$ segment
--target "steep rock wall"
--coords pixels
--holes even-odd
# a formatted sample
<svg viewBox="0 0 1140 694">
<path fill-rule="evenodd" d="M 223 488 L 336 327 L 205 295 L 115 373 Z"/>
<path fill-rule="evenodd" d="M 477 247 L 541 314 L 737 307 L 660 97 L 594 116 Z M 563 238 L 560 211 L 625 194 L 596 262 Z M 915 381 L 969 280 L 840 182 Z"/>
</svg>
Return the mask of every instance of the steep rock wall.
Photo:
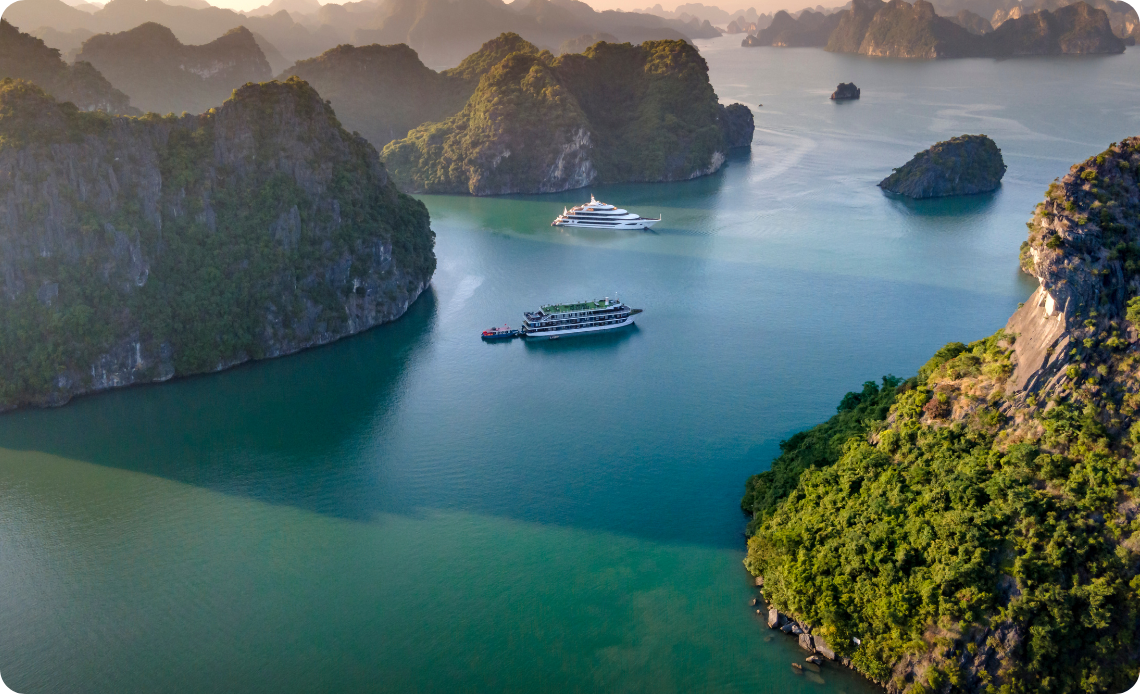
<svg viewBox="0 0 1140 694">
<path fill-rule="evenodd" d="M 249 360 L 283 355 L 349 335 L 400 316 L 427 285 L 434 270 L 433 237 L 424 205 L 396 191 L 372 146 L 345 132 L 326 103 L 303 80 L 243 86 L 223 107 L 203 116 L 124 118 L 75 112 L 28 84 L 15 81 L 0 88 L 0 410 L 27 404 L 58 405 L 78 394 L 224 368 Z"/>
</svg>

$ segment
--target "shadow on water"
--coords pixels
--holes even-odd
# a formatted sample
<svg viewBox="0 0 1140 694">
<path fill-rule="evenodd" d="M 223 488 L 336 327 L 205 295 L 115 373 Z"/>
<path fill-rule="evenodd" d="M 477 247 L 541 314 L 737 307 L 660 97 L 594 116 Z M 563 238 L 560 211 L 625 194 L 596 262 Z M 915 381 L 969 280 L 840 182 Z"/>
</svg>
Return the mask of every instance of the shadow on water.
<svg viewBox="0 0 1140 694">
<path fill-rule="evenodd" d="M 39 451 L 75 460 L 145 473 L 211 489 L 343 517 L 369 518 L 377 511 L 399 511 L 393 501 L 375 493 L 379 480 L 368 478 L 346 446 L 368 427 L 384 427 L 388 405 L 412 361 L 429 342 L 437 317 L 437 300 L 430 286 L 399 320 L 323 347 L 282 358 L 247 364 L 221 374 L 195 376 L 164 384 L 142 386 L 84 397 L 56 410 L 24 410 L 0 417 L 0 448 Z"/>
<path fill-rule="evenodd" d="M 1001 187 L 993 191 L 971 195 L 961 195 L 921 199 L 916 199 L 886 191 L 881 192 L 890 202 L 896 212 L 917 217 L 952 217 L 958 219 L 978 216 L 991 212 L 995 207 L 1002 191 Z"/>
</svg>

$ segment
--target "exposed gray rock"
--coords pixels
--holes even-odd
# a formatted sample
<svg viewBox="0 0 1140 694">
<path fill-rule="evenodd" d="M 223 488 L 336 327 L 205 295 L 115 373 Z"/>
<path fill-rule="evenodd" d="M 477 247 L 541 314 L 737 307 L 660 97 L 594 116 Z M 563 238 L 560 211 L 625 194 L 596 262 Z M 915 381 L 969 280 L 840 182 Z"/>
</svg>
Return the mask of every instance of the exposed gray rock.
<svg viewBox="0 0 1140 694">
<path fill-rule="evenodd" d="M 818 635 L 813 635 L 813 644 L 816 651 L 829 660 L 836 660 L 836 654 L 824 638 Z"/>
<path fill-rule="evenodd" d="M 768 624 L 769 628 L 782 628 L 786 626 L 787 622 L 786 617 L 775 608 L 771 608 L 768 613 Z"/>
</svg>

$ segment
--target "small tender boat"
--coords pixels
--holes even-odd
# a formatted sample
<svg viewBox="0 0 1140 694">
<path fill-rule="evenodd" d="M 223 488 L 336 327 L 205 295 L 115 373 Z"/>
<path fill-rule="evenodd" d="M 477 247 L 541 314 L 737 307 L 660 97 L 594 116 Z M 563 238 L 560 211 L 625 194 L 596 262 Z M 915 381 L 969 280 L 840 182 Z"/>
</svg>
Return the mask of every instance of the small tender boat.
<svg viewBox="0 0 1140 694">
<path fill-rule="evenodd" d="M 481 337 L 485 340 L 492 340 L 509 339 L 519 336 L 519 330 L 512 330 L 509 326 L 505 325 L 500 328 L 493 327 L 482 332 Z"/>
</svg>

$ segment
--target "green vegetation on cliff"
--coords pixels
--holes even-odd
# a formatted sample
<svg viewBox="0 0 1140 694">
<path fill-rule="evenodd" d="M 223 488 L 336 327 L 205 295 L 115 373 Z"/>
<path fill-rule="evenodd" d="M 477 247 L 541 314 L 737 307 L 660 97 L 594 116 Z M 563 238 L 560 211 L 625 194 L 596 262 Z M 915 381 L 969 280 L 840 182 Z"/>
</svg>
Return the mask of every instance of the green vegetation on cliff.
<svg viewBox="0 0 1140 694">
<path fill-rule="evenodd" d="M 751 515 L 746 567 L 764 578 L 764 595 L 774 606 L 805 621 L 856 668 L 896 692 L 1036 693 L 1121 692 L 1133 684 L 1140 640 L 1140 498 L 1137 451 L 1140 444 L 1140 345 L 1131 321 L 1140 246 L 1140 139 L 1131 139 L 1079 165 L 1051 189 L 1031 221 L 1029 248 L 1041 287 L 1000 332 L 982 341 L 946 345 L 908 382 L 889 378 L 848 395 L 831 421 L 787 440 L 771 470 L 749 479 L 742 505 Z"/>
<path fill-rule="evenodd" d="M 49 47 L 41 40 L 21 32 L 5 20 L 0 19 L 0 79 L 6 78 L 27 80 L 36 84 L 61 101 L 71 102 L 83 110 L 100 110 L 115 114 L 125 114 L 138 112 L 130 106 L 129 97 L 114 87 L 90 63 L 81 61 L 70 66 L 61 59 L 59 51 Z"/>
<path fill-rule="evenodd" d="M 719 169 L 729 146 L 751 143 L 751 117 L 735 110 L 727 114 L 720 108 L 708 79 L 707 65 L 694 47 L 682 41 L 648 41 L 638 46 L 600 42 L 581 53 L 556 57 L 508 34 L 513 49 L 483 75 L 463 110 L 445 121 L 422 125 L 384 148 L 383 157 L 399 184 L 411 190 L 429 192 L 468 192 L 479 195 L 519 192 L 548 192 L 584 186 L 592 182 L 664 181 L 688 178 Z M 502 52 L 484 49 L 454 70 L 465 74 L 482 69 Z"/>
<path fill-rule="evenodd" d="M 1006 168 L 1000 150 L 992 140 L 984 135 L 963 135 L 936 144 L 930 148 L 918 153 L 907 163 L 878 184 L 884 190 L 914 198 L 926 198 L 973 194 L 992 191 L 999 187 Z"/>
<path fill-rule="evenodd" d="M 24 404 L 59 404 L 78 393 L 218 369 L 250 359 L 280 355 L 333 340 L 397 317 L 428 283 L 436 265 L 426 207 L 394 189 L 372 145 L 345 132 L 321 97 L 302 80 L 242 86 L 226 104 L 201 116 L 122 118 L 80 112 L 24 82 L 6 81 L 0 87 L 0 246 L 6 250 L 0 258 L 0 410 Z"/>
</svg>

